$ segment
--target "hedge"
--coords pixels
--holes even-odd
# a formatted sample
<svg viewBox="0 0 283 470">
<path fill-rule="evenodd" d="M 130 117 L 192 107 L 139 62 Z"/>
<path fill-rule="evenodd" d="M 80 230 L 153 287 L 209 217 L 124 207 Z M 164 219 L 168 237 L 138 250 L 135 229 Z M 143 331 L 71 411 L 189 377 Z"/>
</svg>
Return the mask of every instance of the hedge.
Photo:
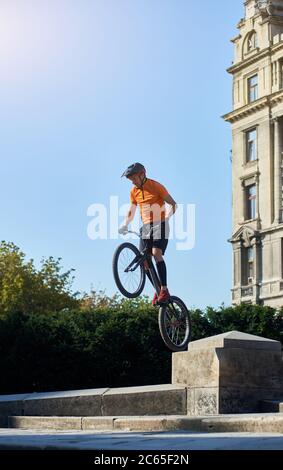
<svg viewBox="0 0 283 470">
<path fill-rule="evenodd" d="M 0 386 L 1 394 L 89 388 L 134 386 L 167 383 L 171 383 L 171 353 L 162 342 L 158 329 L 157 312 L 145 298 L 139 301 L 121 301 L 112 306 L 107 306 L 86 311 L 78 310 L 57 312 L 53 314 L 24 314 L 18 311 L 0 319 L 0 365 L 1 369 Z M 275 310 L 271 308 L 244 304 L 239 306 L 215 309 L 208 307 L 204 312 L 198 309 L 191 310 L 192 324 L 192 340 L 198 339 L 232 330 L 237 330 L 277 340 L 283 342 L 283 309 Z"/>
</svg>

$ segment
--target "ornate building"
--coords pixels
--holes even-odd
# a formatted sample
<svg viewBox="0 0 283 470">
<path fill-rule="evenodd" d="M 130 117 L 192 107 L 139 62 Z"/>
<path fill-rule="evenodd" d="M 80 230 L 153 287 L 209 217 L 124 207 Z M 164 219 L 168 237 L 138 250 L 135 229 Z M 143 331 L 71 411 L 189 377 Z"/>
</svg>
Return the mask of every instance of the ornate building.
<svg viewBox="0 0 283 470">
<path fill-rule="evenodd" d="M 231 242 L 233 249 L 233 276 L 232 303 L 249 302 L 277 307 L 283 305 L 283 189 L 282 185 L 283 165 L 283 0 L 246 0 L 245 4 L 245 16 L 237 26 L 239 34 L 232 39 L 235 49 L 235 56 L 233 64 L 227 71 L 233 75 L 233 110 L 224 116 L 224 120 L 231 123 L 233 144 L 232 151 L 233 224 Z"/>
</svg>

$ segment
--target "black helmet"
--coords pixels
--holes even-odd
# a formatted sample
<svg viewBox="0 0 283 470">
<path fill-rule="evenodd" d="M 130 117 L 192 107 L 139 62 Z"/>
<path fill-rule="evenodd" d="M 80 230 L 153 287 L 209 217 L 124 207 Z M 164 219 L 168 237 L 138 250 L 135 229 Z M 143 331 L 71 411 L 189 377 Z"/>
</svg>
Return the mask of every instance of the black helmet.
<svg viewBox="0 0 283 470">
<path fill-rule="evenodd" d="M 125 170 L 121 176 L 121 177 L 126 176 L 126 177 L 131 176 L 141 171 L 144 171 L 145 173 L 145 167 L 140 163 L 136 162 L 131 165 Z"/>
</svg>

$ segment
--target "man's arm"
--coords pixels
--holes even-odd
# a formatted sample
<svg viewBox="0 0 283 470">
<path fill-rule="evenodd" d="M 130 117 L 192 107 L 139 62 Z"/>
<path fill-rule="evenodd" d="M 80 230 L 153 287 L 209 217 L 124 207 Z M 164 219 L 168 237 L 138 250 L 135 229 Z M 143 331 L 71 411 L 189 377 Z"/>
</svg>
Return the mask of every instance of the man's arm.
<svg viewBox="0 0 283 470">
<path fill-rule="evenodd" d="M 168 194 L 163 200 L 171 206 L 169 211 L 166 215 L 166 219 L 168 219 L 175 213 L 177 209 L 177 205 L 176 201 L 172 198 L 170 194 Z"/>
<path fill-rule="evenodd" d="M 137 206 L 136 204 L 131 203 L 131 204 L 127 213 L 124 223 L 124 225 L 128 226 L 129 224 L 134 218 Z"/>
<path fill-rule="evenodd" d="M 125 219 L 124 222 L 119 229 L 119 233 L 122 233 L 127 231 L 128 226 L 130 223 L 134 218 L 137 206 L 136 204 L 132 203 L 131 203 Z"/>
</svg>

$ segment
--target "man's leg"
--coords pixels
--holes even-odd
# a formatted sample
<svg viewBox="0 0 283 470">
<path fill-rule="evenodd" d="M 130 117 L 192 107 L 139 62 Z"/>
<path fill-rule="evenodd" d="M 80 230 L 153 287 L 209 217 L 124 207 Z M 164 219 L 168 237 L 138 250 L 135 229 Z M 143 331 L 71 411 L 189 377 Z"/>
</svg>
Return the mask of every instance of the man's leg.
<svg viewBox="0 0 283 470">
<path fill-rule="evenodd" d="M 161 284 L 161 289 L 158 298 L 158 302 L 159 304 L 166 303 L 170 300 L 170 295 L 167 288 L 167 273 L 166 266 L 165 262 L 163 258 L 162 251 L 160 248 L 156 248 L 154 247 L 152 251 L 153 254 L 155 258 L 157 270 Z"/>
<path fill-rule="evenodd" d="M 161 290 L 167 290 L 167 270 L 165 262 L 163 258 L 162 250 L 158 248 L 154 247 L 153 246 L 152 252 L 153 256 L 154 256 L 158 273 L 161 284 Z"/>
<path fill-rule="evenodd" d="M 154 284 L 150 274 L 148 262 L 145 260 L 143 264 L 144 264 L 145 272 L 149 280 L 153 286 L 154 288 Z M 139 246 L 139 250 L 142 251 L 145 249 L 148 243 L 148 240 L 146 239 L 141 238 L 140 241 Z M 141 234 L 143 233 L 141 228 Z"/>
<path fill-rule="evenodd" d="M 144 264 L 145 272 L 147 276 L 153 287 L 154 287 L 154 284 L 152 279 L 151 276 L 149 269 L 149 266 L 147 261 L 144 261 Z"/>
<path fill-rule="evenodd" d="M 155 232 L 154 235 L 152 253 L 155 259 L 157 270 L 161 285 L 161 290 L 158 297 L 158 302 L 161 303 L 168 302 L 166 301 L 170 300 L 170 295 L 167 288 L 167 271 L 165 262 L 163 256 L 166 250 L 168 244 L 169 232 L 169 226 L 167 221 L 161 223 L 159 227 L 159 231 Z"/>
</svg>

